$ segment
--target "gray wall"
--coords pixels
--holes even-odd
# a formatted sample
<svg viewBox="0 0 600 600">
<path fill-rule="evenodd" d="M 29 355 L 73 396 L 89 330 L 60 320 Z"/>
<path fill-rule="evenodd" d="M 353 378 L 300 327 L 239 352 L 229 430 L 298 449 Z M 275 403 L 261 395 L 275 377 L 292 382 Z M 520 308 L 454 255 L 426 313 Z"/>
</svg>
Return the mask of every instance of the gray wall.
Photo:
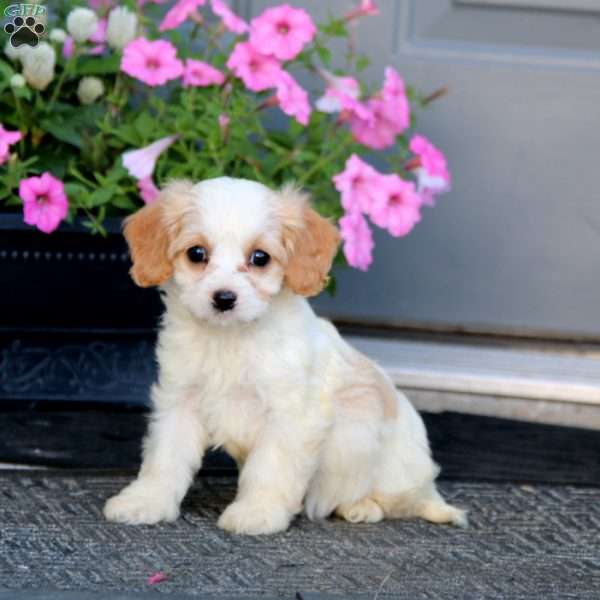
<svg viewBox="0 0 600 600">
<path fill-rule="evenodd" d="M 352 269 L 339 273 L 338 295 L 333 299 L 322 297 L 317 302 L 320 311 L 339 318 L 369 322 L 449 327 L 522 333 L 600 335 L 600 0 L 378 0 L 383 15 L 363 20 L 358 43 L 374 60 L 367 73 L 371 81 L 381 81 L 385 65 L 394 64 L 408 81 L 427 91 L 446 83 L 452 92 L 421 115 L 417 128 L 447 152 L 454 179 L 453 192 L 441 197 L 435 209 L 425 208 L 423 221 L 407 238 L 396 240 L 385 234 L 376 235 L 375 263 L 366 275 Z M 305 0 L 299 1 L 317 17 L 346 10 L 350 2 Z M 254 0 L 243 4 L 254 14 L 274 2 Z"/>
</svg>

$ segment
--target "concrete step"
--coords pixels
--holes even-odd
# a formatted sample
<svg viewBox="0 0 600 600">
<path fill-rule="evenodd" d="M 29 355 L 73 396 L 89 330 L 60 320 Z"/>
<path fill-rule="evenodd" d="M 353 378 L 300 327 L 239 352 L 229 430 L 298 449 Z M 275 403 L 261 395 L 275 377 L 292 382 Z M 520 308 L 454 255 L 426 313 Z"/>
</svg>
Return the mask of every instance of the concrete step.
<svg viewBox="0 0 600 600">
<path fill-rule="evenodd" d="M 386 339 L 370 337 L 350 336 L 346 338 L 350 343 L 375 360 L 386 370 L 398 387 L 406 391 L 418 409 L 431 411 L 452 410 L 461 412 L 548 423 L 600 429 L 600 357 L 590 352 L 586 353 L 515 349 L 507 347 L 472 346 L 465 344 Z"/>
</svg>

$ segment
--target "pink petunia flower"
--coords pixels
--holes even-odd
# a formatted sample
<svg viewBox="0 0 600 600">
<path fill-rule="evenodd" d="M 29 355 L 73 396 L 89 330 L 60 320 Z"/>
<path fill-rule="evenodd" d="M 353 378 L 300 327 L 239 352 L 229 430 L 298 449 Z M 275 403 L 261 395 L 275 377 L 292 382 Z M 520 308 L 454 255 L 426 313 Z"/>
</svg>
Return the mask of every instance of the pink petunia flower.
<svg viewBox="0 0 600 600">
<path fill-rule="evenodd" d="M 93 34 L 89 37 L 89 41 L 95 44 L 88 52 L 91 55 L 97 55 L 102 54 L 105 49 L 106 45 L 106 37 L 108 18 L 99 19 L 96 29 Z"/>
<path fill-rule="evenodd" d="M 365 218 L 358 212 L 353 212 L 345 214 L 339 221 L 340 232 L 343 243 L 343 251 L 349 265 L 363 271 L 367 271 L 373 259 L 372 254 L 374 243 L 372 233 Z"/>
<path fill-rule="evenodd" d="M 114 5 L 114 0 L 88 0 L 89 7 L 95 11 L 107 11 Z"/>
<path fill-rule="evenodd" d="M 23 137 L 20 131 L 11 131 L 4 129 L 3 125 L 0 122 L 0 166 L 7 161 L 9 157 L 10 146 L 20 141 Z"/>
<path fill-rule="evenodd" d="M 414 183 L 406 181 L 395 174 L 380 176 L 380 186 L 384 191 L 386 199 L 385 203 L 376 207 L 369 215 L 374 224 L 387 230 L 392 236 L 399 237 L 407 235 L 421 218 L 420 212 L 421 200 L 415 189 Z"/>
<path fill-rule="evenodd" d="M 360 87 L 359 83 L 355 78 L 351 77 L 336 76 L 332 73 L 324 69 L 319 69 L 320 73 L 327 83 L 327 87 L 324 95 L 315 102 L 315 105 L 319 111 L 327 113 L 341 112 L 344 108 L 344 103 L 346 98 L 357 100 L 360 96 Z"/>
<path fill-rule="evenodd" d="M 360 117 L 357 113 L 352 113 L 350 117 L 350 125 L 353 136 L 355 140 L 370 148 L 377 149 L 384 149 L 394 144 L 398 131 L 398 127 L 387 119 L 388 112 L 382 100 L 376 99 L 371 99 L 367 101 L 366 105 L 372 116 L 370 121 Z"/>
<path fill-rule="evenodd" d="M 387 66 L 385 70 L 385 75 L 384 82 L 381 93 L 384 99 L 389 100 L 399 99 L 403 101 L 406 97 L 406 90 L 404 82 L 396 70 L 392 67 Z"/>
<path fill-rule="evenodd" d="M 408 128 L 410 124 L 410 107 L 406 93 L 406 88 L 404 82 L 396 70 L 388 66 L 385 70 L 385 80 L 381 91 L 379 95 L 381 99 L 381 109 L 383 117 L 395 131 L 398 135 Z"/>
<path fill-rule="evenodd" d="M 93 34 L 89 37 L 89 41 L 96 44 L 85 52 L 90 55 L 99 55 L 103 53 L 105 49 L 107 25 L 108 21 L 107 18 L 98 19 L 98 23 L 96 29 Z M 72 57 L 75 51 L 75 43 L 73 37 L 67 34 L 63 43 L 62 54 L 64 58 L 68 59 Z"/>
<path fill-rule="evenodd" d="M 214 85 L 222 85 L 225 80 L 225 76 L 217 69 L 205 62 L 192 59 L 188 59 L 185 63 L 183 75 L 183 87 L 204 87 Z"/>
<path fill-rule="evenodd" d="M 159 156 L 179 138 L 179 135 L 172 135 L 160 139 L 153 143 L 145 147 L 135 150 L 125 152 L 122 157 L 123 166 L 126 168 L 130 175 L 139 180 L 143 180 L 151 177 L 154 171 Z"/>
<path fill-rule="evenodd" d="M 302 50 L 306 44 L 310 43 L 316 34 L 316 28 L 310 16 L 305 10 L 293 7 L 288 4 L 284 4 L 268 9 L 251 21 L 250 36 L 249 41 L 258 51 L 266 55 L 272 55 L 282 61 L 294 59 Z"/>
<path fill-rule="evenodd" d="M 336 175 L 332 179 L 336 188 L 341 194 L 341 204 L 347 212 L 363 212 L 369 214 L 377 211 L 379 207 L 385 203 L 385 196 L 382 190 L 380 182 L 383 175 L 377 171 L 355 154 L 352 154 L 346 162 L 344 171 Z"/>
<path fill-rule="evenodd" d="M 383 87 L 379 94 L 367 101 L 366 105 L 372 115 L 371 119 L 362 117 L 355 112 L 351 114 L 350 125 L 354 138 L 365 146 L 376 149 L 384 149 L 394 144 L 397 136 L 407 129 L 410 123 L 410 107 L 406 94 L 404 83 L 396 71 L 389 66 L 386 70 L 385 81 Z"/>
<path fill-rule="evenodd" d="M 160 192 L 159 188 L 155 185 L 153 180 L 151 176 L 138 180 L 137 185 L 140 195 L 145 204 L 149 204 L 155 201 L 158 196 Z"/>
<path fill-rule="evenodd" d="M 278 82 L 276 95 L 281 110 L 288 115 L 293 117 L 301 124 L 306 126 L 308 124 L 312 110 L 310 105 L 308 93 L 304 90 L 290 74 L 283 71 Z"/>
<path fill-rule="evenodd" d="M 374 16 L 379 15 L 379 9 L 373 0 L 361 0 L 360 5 L 350 12 L 344 16 L 344 21 L 352 21 L 358 18 L 369 16 Z"/>
<path fill-rule="evenodd" d="M 151 86 L 157 86 L 164 85 L 167 81 L 179 78 L 183 73 L 183 64 L 177 57 L 177 50 L 170 42 L 162 40 L 150 41 L 142 37 L 134 40 L 125 46 L 121 63 L 121 70 L 133 77 Z"/>
<path fill-rule="evenodd" d="M 360 93 L 360 86 L 357 80 L 351 77 L 342 77 L 336 76 L 322 68 L 320 72 L 328 84 L 324 96 L 317 100 L 315 105 L 319 111 L 327 113 L 344 112 L 343 118 L 344 120 L 349 116 L 354 115 L 370 124 L 374 122 L 374 116 L 368 106 L 359 101 Z"/>
<path fill-rule="evenodd" d="M 410 150 L 416 155 L 417 159 L 414 170 L 417 176 L 418 182 L 418 191 L 424 204 L 431 206 L 435 204 L 435 195 L 449 191 L 451 186 L 451 178 L 446 159 L 443 153 L 422 135 L 414 135 L 410 142 Z"/>
<path fill-rule="evenodd" d="M 177 28 L 193 14 L 200 6 L 204 5 L 205 0 L 178 0 L 173 7 L 169 10 L 160 24 L 159 31 L 163 32 L 169 30 Z"/>
<path fill-rule="evenodd" d="M 62 181 L 56 178 L 47 171 L 39 177 L 34 176 L 20 181 L 19 188 L 19 195 L 23 201 L 24 221 L 29 225 L 35 226 L 44 233 L 50 233 L 55 230 L 68 213 L 68 200 L 64 190 L 64 185 Z"/>
<path fill-rule="evenodd" d="M 379 9 L 373 0 L 361 0 L 360 11 L 366 16 L 376 16 L 380 13 Z"/>
<path fill-rule="evenodd" d="M 282 73 L 281 65 L 275 58 L 261 54 L 248 42 L 239 42 L 234 48 L 227 62 L 227 66 L 237 77 L 241 79 L 249 90 L 257 92 L 262 91 L 269 88 L 276 87 Z"/>
<path fill-rule="evenodd" d="M 233 33 L 240 34 L 246 33 L 249 29 L 248 24 L 231 10 L 224 0 L 211 0 L 211 8 L 214 13 L 221 18 L 222 21 L 225 28 Z"/>
<path fill-rule="evenodd" d="M 64 58 L 71 58 L 74 52 L 75 48 L 75 44 L 72 36 L 66 35 L 63 45 L 62 52 Z"/>
</svg>

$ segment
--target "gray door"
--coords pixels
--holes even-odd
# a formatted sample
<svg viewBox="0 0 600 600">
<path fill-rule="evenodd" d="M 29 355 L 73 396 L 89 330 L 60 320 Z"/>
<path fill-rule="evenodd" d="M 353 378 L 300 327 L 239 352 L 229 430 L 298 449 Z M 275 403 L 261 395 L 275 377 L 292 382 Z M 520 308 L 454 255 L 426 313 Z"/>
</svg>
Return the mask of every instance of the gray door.
<svg viewBox="0 0 600 600">
<path fill-rule="evenodd" d="M 421 115 L 417 128 L 447 153 L 453 175 L 453 192 L 441 197 L 435 209 L 425 209 L 423 220 L 409 237 L 397 241 L 386 234 L 376 235 L 375 261 L 367 275 L 350 269 L 339 274 L 338 295 L 333 299 L 323 297 L 316 302 L 321 311 L 344 320 L 548 335 L 600 335 L 600 0 L 378 0 L 382 15 L 363 20 L 358 41 L 374 61 L 367 74 L 374 82 L 381 81 L 385 64 L 394 64 L 408 81 L 427 91 L 446 83 L 452 92 Z M 303 0 L 295 3 L 303 5 L 317 17 L 347 10 L 349 1 Z M 254 0 L 248 8 L 255 14 L 274 2 Z"/>
</svg>

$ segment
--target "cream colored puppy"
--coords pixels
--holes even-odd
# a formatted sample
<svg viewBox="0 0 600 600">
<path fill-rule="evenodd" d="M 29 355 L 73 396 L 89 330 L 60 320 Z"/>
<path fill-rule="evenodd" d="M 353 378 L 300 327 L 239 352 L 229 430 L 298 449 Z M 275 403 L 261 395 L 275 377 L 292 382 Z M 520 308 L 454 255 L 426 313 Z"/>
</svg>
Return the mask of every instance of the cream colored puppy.
<svg viewBox="0 0 600 600">
<path fill-rule="evenodd" d="M 159 380 L 152 389 L 153 412 L 143 450 L 143 463 L 137 479 L 105 504 L 104 513 L 109 520 L 137 524 L 176 520 L 180 506 L 207 448 L 223 447 L 238 463 L 240 472 L 237 496 L 218 519 L 219 526 L 233 533 L 269 534 L 284 530 L 303 509 L 311 520 L 335 514 L 351 522 L 375 522 L 384 518 L 419 517 L 438 523 L 466 524 L 465 512 L 445 503 L 433 483 L 439 470 L 431 458 L 425 428 L 417 412 L 377 366 L 346 343 L 330 323 L 315 316 L 305 297 L 320 293 L 338 246 L 337 228 L 310 208 L 307 198 L 289 187 L 277 193 L 253 181 L 219 178 L 196 184 L 178 181 L 167 186 L 156 202 L 143 208 L 126 221 L 125 232 L 133 260 L 132 277 L 139 286 L 162 286 L 166 308 L 158 341 Z"/>
</svg>

